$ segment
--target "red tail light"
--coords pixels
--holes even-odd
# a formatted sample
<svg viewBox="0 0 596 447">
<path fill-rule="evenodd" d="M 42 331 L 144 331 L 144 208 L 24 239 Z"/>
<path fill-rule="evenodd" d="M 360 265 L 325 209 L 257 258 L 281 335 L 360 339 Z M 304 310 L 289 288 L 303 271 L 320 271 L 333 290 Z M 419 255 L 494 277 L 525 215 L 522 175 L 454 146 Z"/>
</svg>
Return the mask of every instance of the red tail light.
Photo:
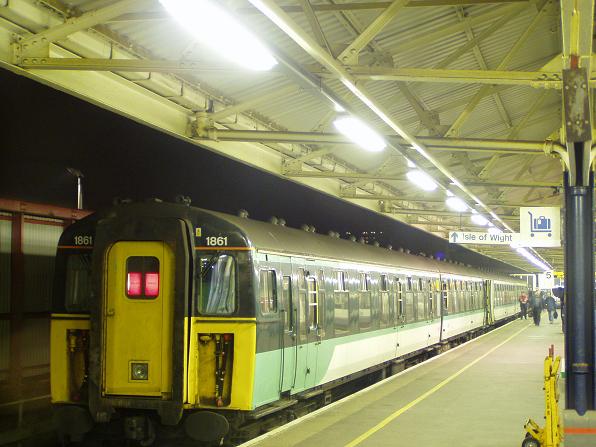
<svg viewBox="0 0 596 447">
<path fill-rule="evenodd" d="M 158 296 L 159 292 L 159 273 L 146 273 L 145 278 L 145 296 L 150 297 L 154 297 Z"/>
<path fill-rule="evenodd" d="M 129 272 L 127 275 L 127 296 L 140 296 L 142 292 L 142 273 L 138 272 Z"/>
</svg>

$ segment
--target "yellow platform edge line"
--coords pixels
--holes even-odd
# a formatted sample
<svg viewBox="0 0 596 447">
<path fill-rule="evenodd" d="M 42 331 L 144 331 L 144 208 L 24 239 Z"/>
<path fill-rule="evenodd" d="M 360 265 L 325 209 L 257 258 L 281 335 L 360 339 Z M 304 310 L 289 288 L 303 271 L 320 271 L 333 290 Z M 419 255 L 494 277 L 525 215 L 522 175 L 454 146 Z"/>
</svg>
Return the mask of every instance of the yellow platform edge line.
<svg viewBox="0 0 596 447">
<path fill-rule="evenodd" d="M 462 374 L 467 370 L 510 341 L 526 329 L 531 325 L 527 325 L 513 334 L 505 340 L 482 355 L 426 392 L 396 411 L 376 425 L 349 443 L 344 446 L 346 447 L 355 447 L 410 409 L 436 392 Z"/>
</svg>

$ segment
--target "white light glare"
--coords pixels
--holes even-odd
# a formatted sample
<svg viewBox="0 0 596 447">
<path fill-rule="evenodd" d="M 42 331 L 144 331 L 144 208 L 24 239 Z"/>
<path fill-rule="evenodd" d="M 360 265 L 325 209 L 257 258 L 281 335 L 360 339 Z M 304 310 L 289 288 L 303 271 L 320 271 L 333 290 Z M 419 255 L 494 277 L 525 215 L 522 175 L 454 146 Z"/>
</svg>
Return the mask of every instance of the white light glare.
<svg viewBox="0 0 596 447">
<path fill-rule="evenodd" d="M 434 191 L 437 187 L 437 183 L 429 175 L 419 169 L 409 171 L 406 175 L 409 180 L 418 187 L 426 191 Z"/>
<path fill-rule="evenodd" d="M 477 225 L 484 226 L 488 224 L 489 223 L 488 221 L 483 215 L 479 214 L 473 214 L 471 217 L 471 221 Z"/>
<path fill-rule="evenodd" d="M 211 47 L 224 57 L 249 69 L 262 71 L 271 69 L 277 62 L 268 49 L 241 23 L 217 4 L 219 2 L 204 0 L 160 0 L 160 2 L 167 11 L 185 30 L 202 43 Z"/>
<path fill-rule="evenodd" d="M 348 116 L 338 118 L 334 121 L 334 125 L 339 131 L 350 139 L 355 143 L 364 149 L 373 152 L 380 152 L 386 147 L 386 143 L 382 137 L 360 120 L 354 117 Z"/>
<path fill-rule="evenodd" d="M 449 197 L 453 197 L 456 195 L 449 190 L 446 190 L 446 195 Z"/>
<path fill-rule="evenodd" d="M 345 112 L 345 109 L 339 104 L 334 101 L 331 102 L 333 102 L 335 111 L 340 112 Z"/>
<path fill-rule="evenodd" d="M 416 168 L 416 164 L 410 160 L 408 159 L 406 159 L 407 163 L 407 166 L 410 168 Z"/>
<path fill-rule="evenodd" d="M 493 226 L 491 227 L 489 227 L 487 231 L 488 231 L 489 234 L 497 235 L 498 234 L 502 234 L 503 232 L 500 228 Z"/>
<path fill-rule="evenodd" d="M 455 211 L 460 212 L 464 212 L 468 210 L 468 206 L 467 205 L 463 200 L 459 198 L 454 196 L 455 197 L 449 197 L 445 202 L 448 207 Z"/>
<path fill-rule="evenodd" d="M 521 248 L 516 248 L 516 251 L 533 264 L 537 267 L 543 270 L 543 271 L 550 270 L 550 267 L 545 264 L 530 253 L 527 249 L 523 248 L 519 247 Z"/>
</svg>

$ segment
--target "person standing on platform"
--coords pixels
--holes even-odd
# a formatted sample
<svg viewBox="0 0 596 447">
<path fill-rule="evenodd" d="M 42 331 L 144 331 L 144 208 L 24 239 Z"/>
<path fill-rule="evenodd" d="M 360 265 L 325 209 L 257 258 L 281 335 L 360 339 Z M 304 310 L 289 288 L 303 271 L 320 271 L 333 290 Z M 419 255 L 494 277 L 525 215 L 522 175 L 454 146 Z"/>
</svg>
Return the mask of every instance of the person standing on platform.
<svg viewBox="0 0 596 447">
<path fill-rule="evenodd" d="M 550 324 L 553 324 L 554 316 L 555 311 L 556 313 L 556 303 L 552 295 L 548 294 L 547 293 L 547 297 L 545 299 L 545 306 L 548 312 L 548 315 Z"/>
<path fill-rule="evenodd" d="M 539 326 L 540 324 L 542 308 L 542 300 L 539 291 L 535 292 L 530 290 L 530 297 L 532 308 L 532 314 L 535 326 Z"/>
<path fill-rule="evenodd" d="M 527 319 L 528 305 L 528 296 L 523 292 L 522 292 L 519 298 L 520 306 L 520 319 Z"/>
</svg>

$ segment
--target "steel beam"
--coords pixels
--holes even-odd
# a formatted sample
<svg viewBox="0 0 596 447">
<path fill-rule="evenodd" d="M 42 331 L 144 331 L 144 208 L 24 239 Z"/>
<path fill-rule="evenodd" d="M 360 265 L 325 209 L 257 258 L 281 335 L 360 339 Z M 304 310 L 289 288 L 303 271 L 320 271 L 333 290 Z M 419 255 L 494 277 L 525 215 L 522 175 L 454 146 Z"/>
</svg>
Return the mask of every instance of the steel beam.
<svg viewBox="0 0 596 447">
<path fill-rule="evenodd" d="M 362 81 L 386 81 L 448 83 L 501 85 L 521 85 L 542 88 L 560 89 L 562 85 L 560 74 L 555 72 L 527 71 L 481 70 L 418 68 L 400 68 L 384 67 L 350 66 L 348 70 L 355 79 Z M 325 70 L 320 70 L 313 73 L 324 78 L 331 78 L 336 76 Z M 595 86 L 596 80 L 591 80 L 590 84 Z"/>
<path fill-rule="evenodd" d="M 354 144 L 343 134 L 308 132 L 263 131 L 211 129 L 209 135 L 198 135 L 203 139 L 212 138 L 219 141 L 269 142 L 304 144 Z M 447 138 L 427 137 L 417 137 L 417 141 L 434 150 L 445 150 L 450 151 L 460 149 L 472 152 L 491 152 L 540 155 L 544 153 L 545 142 L 537 141 L 521 141 L 486 139 Z M 386 139 L 402 146 L 410 144 L 406 139 L 388 135 Z"/>
<path fill-rule="evenodd" d="M 314 11 L 319 12 L 329 12 L 356 11 L 382 9 L 388 8 L 393 3 L 389 1 L 381 1 L 379 2 L 359 2 L 331 4 L 316 4 L 312 5 Z M 426 7 L 449 6 L 461 6 L 483 4 L 529 3 L 531 3 L 527 0 L 412 0 L 405 7 Z M 284 12 L 291 13 L 299 13 L 304 12 L 300 6 L 290 5 L 280 6 Z M 239 8 L 237 13 L 248 14 L 255 14 L 259 12 L 256 8 Z"/>
<path fill-rule="evenodd" d="M 236 73 L 239 71 L 223 67 L 214 67 L 206 66 L 197 61 L 191 61 L 187 60 L 181 61 L 129 59 L 74 58 L 27 57 L 26 57 L 22 57 L 18 65 L 25 69 L 48 70 L 67 70 L 129 72 L 159 72 L 166 73 L 189 72 L 211 72 Z"/>
<path fill-rule="evenodd" d="M 431 198 L 416 196 L 417 197 L 405 196 L 395 196 L 379 194 L 359 194 L 340 191 L 340 197 L 345 198 L 363 200 L 388 201 L 388 202 L 395 201 L 404 201 L 412 203 L 430 203 L 445 204 L 445 198 Z M 518 208 L 527 206 L 527 203 L 523 202 L 516 203 L 510 202 L 490 202 L 486 205 L 496 208 Z M 543 207 L 556 206 L 556 204 L 550 204 L 546 203 L 538 204 L 533 203 L 532 206 Z"/>
<path fill-rule="evenodd" d="M 538 12 L 528 27 L 525 28 L 515 43 L 509 50 L 498 65 L 496 71 L 505 70 L 513 58 L 524 44 L 530 35 L 532 34 L 542 18 L 545 14 L 547 2 L 542 0 L 542 3 L 539 7 Z M 457 135 L 463 125 L 467 120 L 480 101 L 482 97 L 486 92 L 489 87 L 484 85 L 465 108 L 458 116 L 452 124 L 446 134 L 446 135 L 451 136 Z M 559 74 L 555 74 L 554 76 L 559 76 Z"/>
<path fill-rule="evenodd" d="M 154 3 L 149 0 L 120 0 L 105 7 L 87 12 L 77 17 L 73 17 L 66 19 L 64 23 L 49 28 L 36 34 L 20 39 L 16 46 L 18 46 L 17 55 L 23 56 L 34 53 L 41 47 L 45 47 L 50 43 L 60 40 L 78 31 L 85 30 L 131 10 L 146 5 Z"/>
<path fill-rule="evenodd" d="M 409 0 L 394 0 L 380 15 L 376 17 L 358 37 L 341 52 L 337 59 L 343 63 L 353 65 L 358 63 L 358 55 L 374 38 L 385 26 L 393 20 L 400 10 L 404 8 L 408 4 Z"/>
<path fill-rule="evenodd" d="M 465 212 L 461 213 L 457 212 L 440 210 L 428 209 L 420 209 L 398 208 L 393 208 L 381 212 L 388 214 L 401 214 L 414 215 L 448 217 L 471 217 L 473 214 L 470 212 Z M 500 214 L 498 217 L 504 220 L 508 220 L 519 221 L 519 216 L 504 215 Z M 432 222 L 436 225 L 441 225 L 441 222 Z"/>
<path fill-rule="evenodd" d="M 313 171 L 304 171 L 288 172 L 284 175 L 294 178 L 327 178 L 356 179 L 361 180 L 368 179 L 372 181 L 401 181 L 408 182 L 409 180 L 405 177 L 386 174 L 355 172 L 347 172 L 325 171 L 311 170 Z M 466 185 L 473 187 L 501 187 L 522 188 L 526 187 L 531 188 L 556 188 L 562 185 L 558 182 L 543 182 L 521 181 L 491 180 L 493 181 L 466 181 Z"/>
<path fill-rule="evenodd" d="M 313 6 L 310 2 L 310 0 L 299 0 L 302 8 L 306 16 L 310 26 L 318 41 L 320 45 L 327 49 L 330 54 L 333 54 L 330 46 L 326 38 L 314 11 Z"/>
</svg>

